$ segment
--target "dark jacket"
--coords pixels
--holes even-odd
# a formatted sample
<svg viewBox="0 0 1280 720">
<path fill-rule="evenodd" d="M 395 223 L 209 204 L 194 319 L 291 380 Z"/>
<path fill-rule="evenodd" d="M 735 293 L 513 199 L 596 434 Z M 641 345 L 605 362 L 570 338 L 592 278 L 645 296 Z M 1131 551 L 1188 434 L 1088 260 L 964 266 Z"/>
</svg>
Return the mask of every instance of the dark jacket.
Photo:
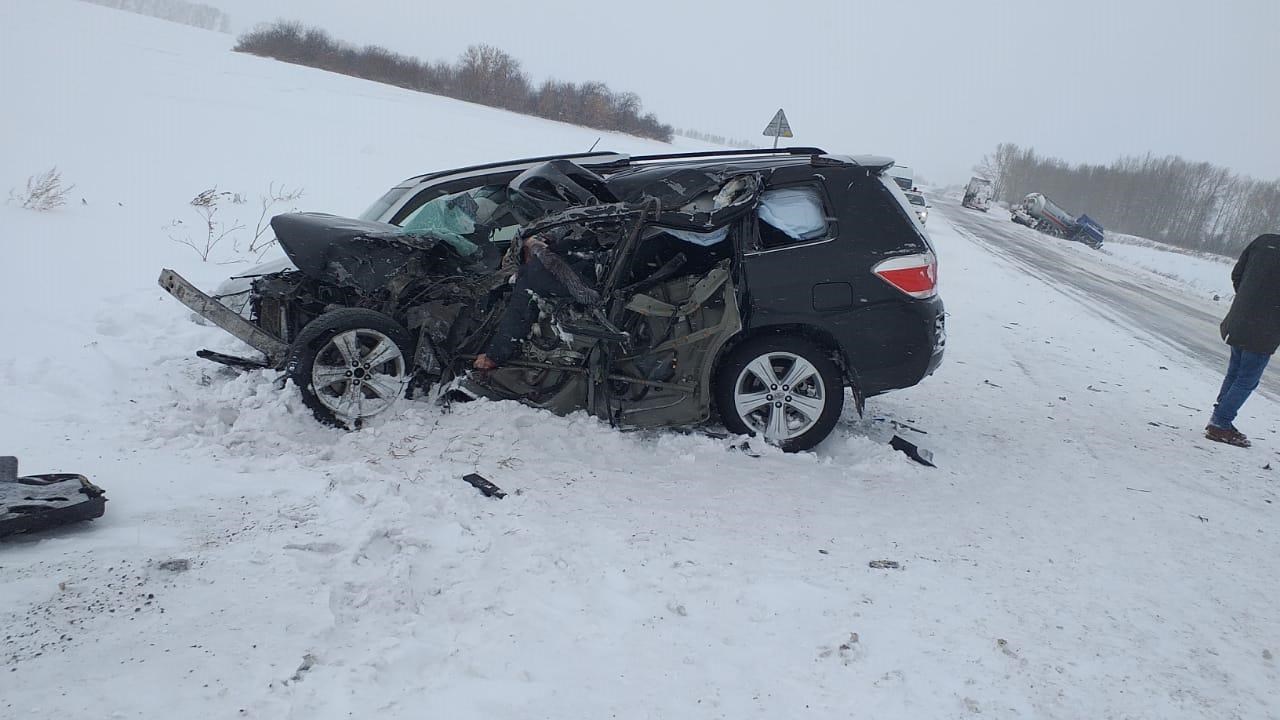
<svg viewBox="0 0 1280 720">
<path fill-rule="evenodd" d="M 1222 338 L 1229 344 L 1249 352 L 1271 355 L 1280 347 L 1280 234 L 1264 234 L 1257 237 L 1243 252 L 1232 273 L 1232 279 L 1236 294 L 1230 310 L 1221 325 Z"/>
</svg>

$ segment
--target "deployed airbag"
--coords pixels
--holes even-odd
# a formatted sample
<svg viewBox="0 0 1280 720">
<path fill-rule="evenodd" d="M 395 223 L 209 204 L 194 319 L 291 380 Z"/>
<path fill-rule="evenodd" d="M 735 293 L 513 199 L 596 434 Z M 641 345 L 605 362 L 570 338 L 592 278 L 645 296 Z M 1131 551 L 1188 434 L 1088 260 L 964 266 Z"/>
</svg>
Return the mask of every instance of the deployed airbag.
<svg viewBox="0 0 1280 720">
<path fill-rule="evenodd" d="M 708 233 L 701 233 L 670 228 L 663 228 L 664 231 L 682 241 L 699 246 L 706 247 L 717 244 L 724 240 L 727 236 L 729 231 L 729 227 L 722 227 Z"/>
<path fill-rule="evenodd" d="M 816 189 L 807 188 L 781 188 L 761 192 L 758 213 L 761 220 L 796 240 L 808 240 L 822 237 L 826 233 L 827 221 L 822 202 Z"/>
</svg>

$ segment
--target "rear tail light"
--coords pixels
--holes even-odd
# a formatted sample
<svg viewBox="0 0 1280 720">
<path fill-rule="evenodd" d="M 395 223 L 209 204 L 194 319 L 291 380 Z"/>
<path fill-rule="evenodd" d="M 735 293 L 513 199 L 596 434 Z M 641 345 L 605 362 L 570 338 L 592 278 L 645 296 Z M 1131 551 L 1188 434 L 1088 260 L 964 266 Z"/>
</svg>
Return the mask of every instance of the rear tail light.
<svg viewBox="0 0 1280 720">
<path fill-rule="evenodd" d="M 898 290 L 911 297 L 921 299 L 932 297 L 937 294 L 937 258 L 931 253 L 916 254 L 891 258 L 883 261 L 874 266 L 873 271 L 880 278 Z"/>
</svg>

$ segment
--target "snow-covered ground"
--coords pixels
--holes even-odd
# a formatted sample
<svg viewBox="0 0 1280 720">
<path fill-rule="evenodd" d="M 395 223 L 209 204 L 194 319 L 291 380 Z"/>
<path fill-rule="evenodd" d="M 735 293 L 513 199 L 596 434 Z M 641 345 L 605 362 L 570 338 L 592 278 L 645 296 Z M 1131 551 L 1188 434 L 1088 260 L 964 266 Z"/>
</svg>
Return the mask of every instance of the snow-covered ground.
<svg viewBox="0 0 1280 720">
<path fill-rule="evenodd" d="M 1102 253 L 1129 265 L 1136 266 L 1185 286 L 1201 297 L 1212 298 L 1216 296 L 1222 301 L 1228 301 L 1235 296 L 1230 277 L 1235 260 L 1215 255 L 1185 251 L 1136 236 L 1108 232 Z"/>
<path fill-rule="evenodd" d="M 1257 441 L 1250 451 L 1210 444 L 1198 437 L 1220 378 L 987 253 L 937 214 L 931 220 L 949 312 L 950 346 L 941 370 L 916 388 L 870 399 L 866 420 L 852 414 L 811 454 L 749 456 L 701 435 L 619 433 L 586 416 L 558 418 L 510 403 L 469 403 L 446 415 L 429 403 L 407 403 L 359 434 L 323 428 L 266 373 L 235 374 L 191 357 L 196 348 L 234 349 L 236 342 L 200 325 L 154 285 L 164 265 L 209 286 L 239 266 L 202 263 L 163 230 L 207 186 L 250 194 L 250 207 L 227 206 L 254 222 L 253 197 L 273 181 L 307 187 L 301 207 L 353 214 L 405 174 L 479 161 L 586 148 L 598 133 L 230 53 L 228 37 L 66 0 L 0 4 L 0 191 L 56 163 L 77 187 L 67 208 L 43 214 L 0 205 L 0 242 L 12 263 L 0 290 L 0 437 L 28 471 L 83 471 L 109 491 L 107 516 L 87 525 L 0 543 L 0 713 L 7 717 L 471 717 L 1265 718 L 1280 715 L 1280 623 L 1274 605 L 1280 563 L 1275 486 L 1280 408 L 1262 396 L 1250 400 L 1238 424 Z M 938 469 L 920 467 L 876 440 L 890 421 L 935 452 Z M 503 500 L 485 499 L 459 479 L 475 470 L 511 493 Z M 664 146 L 610 135 L 600 145 L 629 152 Z M 248 260 L 224 245 L 217 261 Z"/>
</svg>

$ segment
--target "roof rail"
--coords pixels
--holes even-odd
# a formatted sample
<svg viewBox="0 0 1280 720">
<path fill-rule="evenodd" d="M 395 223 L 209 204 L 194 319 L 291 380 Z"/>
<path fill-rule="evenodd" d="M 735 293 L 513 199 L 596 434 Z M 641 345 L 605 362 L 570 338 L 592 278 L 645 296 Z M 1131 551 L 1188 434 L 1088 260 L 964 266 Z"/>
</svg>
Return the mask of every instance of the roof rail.
<svg viewBox="0 0 1280 720">
<path fill-rule="evenodd" d="M 609 151 L 593 151 L 595 152 L 560 154 L 507 160 L 425 173 L 409 178 L 409 180 L 422 180 L 442 175 L 477 171 L 514 165 L 538 163 L 562 159 L 576 161 L 597 158 L 610 161 L 597 164 L 601 165 L 624 164 L 629 160 L 628 154 Z"/>
<path fill-rule="evenodd" d="M 784 147 L 773 149 L 750 149 L 673 153 L 649 155 L 634 155 L 629 158 L 632 163 L 638 162 L 664 160 L 751 156 L 792 155 L 803 156 L 825 155 L 827 151 L 814 147 Z"/>
<path fill-rule="evenodd" d="M 421 182 L 441 176 L 475 172 L 512 166 L 524 165 L 563 159 L 577 162 L 587 160 L 600 160 L 594 163 L 582 163 L 587 166 L 600 169 L 611 168 L 622 169 L 636 162 L 668 160 L 733 157 L 806 156 L 815 157 L 827 154 L 824 150 L 814 147 L 786 147 L 773 149 L 751 149 L 673 153 L 637 156 L 611 151 L 601 151 L 552 155 L 508 160 L 426 173 L 408 178 L 405 182 Z"/>
</svg>

